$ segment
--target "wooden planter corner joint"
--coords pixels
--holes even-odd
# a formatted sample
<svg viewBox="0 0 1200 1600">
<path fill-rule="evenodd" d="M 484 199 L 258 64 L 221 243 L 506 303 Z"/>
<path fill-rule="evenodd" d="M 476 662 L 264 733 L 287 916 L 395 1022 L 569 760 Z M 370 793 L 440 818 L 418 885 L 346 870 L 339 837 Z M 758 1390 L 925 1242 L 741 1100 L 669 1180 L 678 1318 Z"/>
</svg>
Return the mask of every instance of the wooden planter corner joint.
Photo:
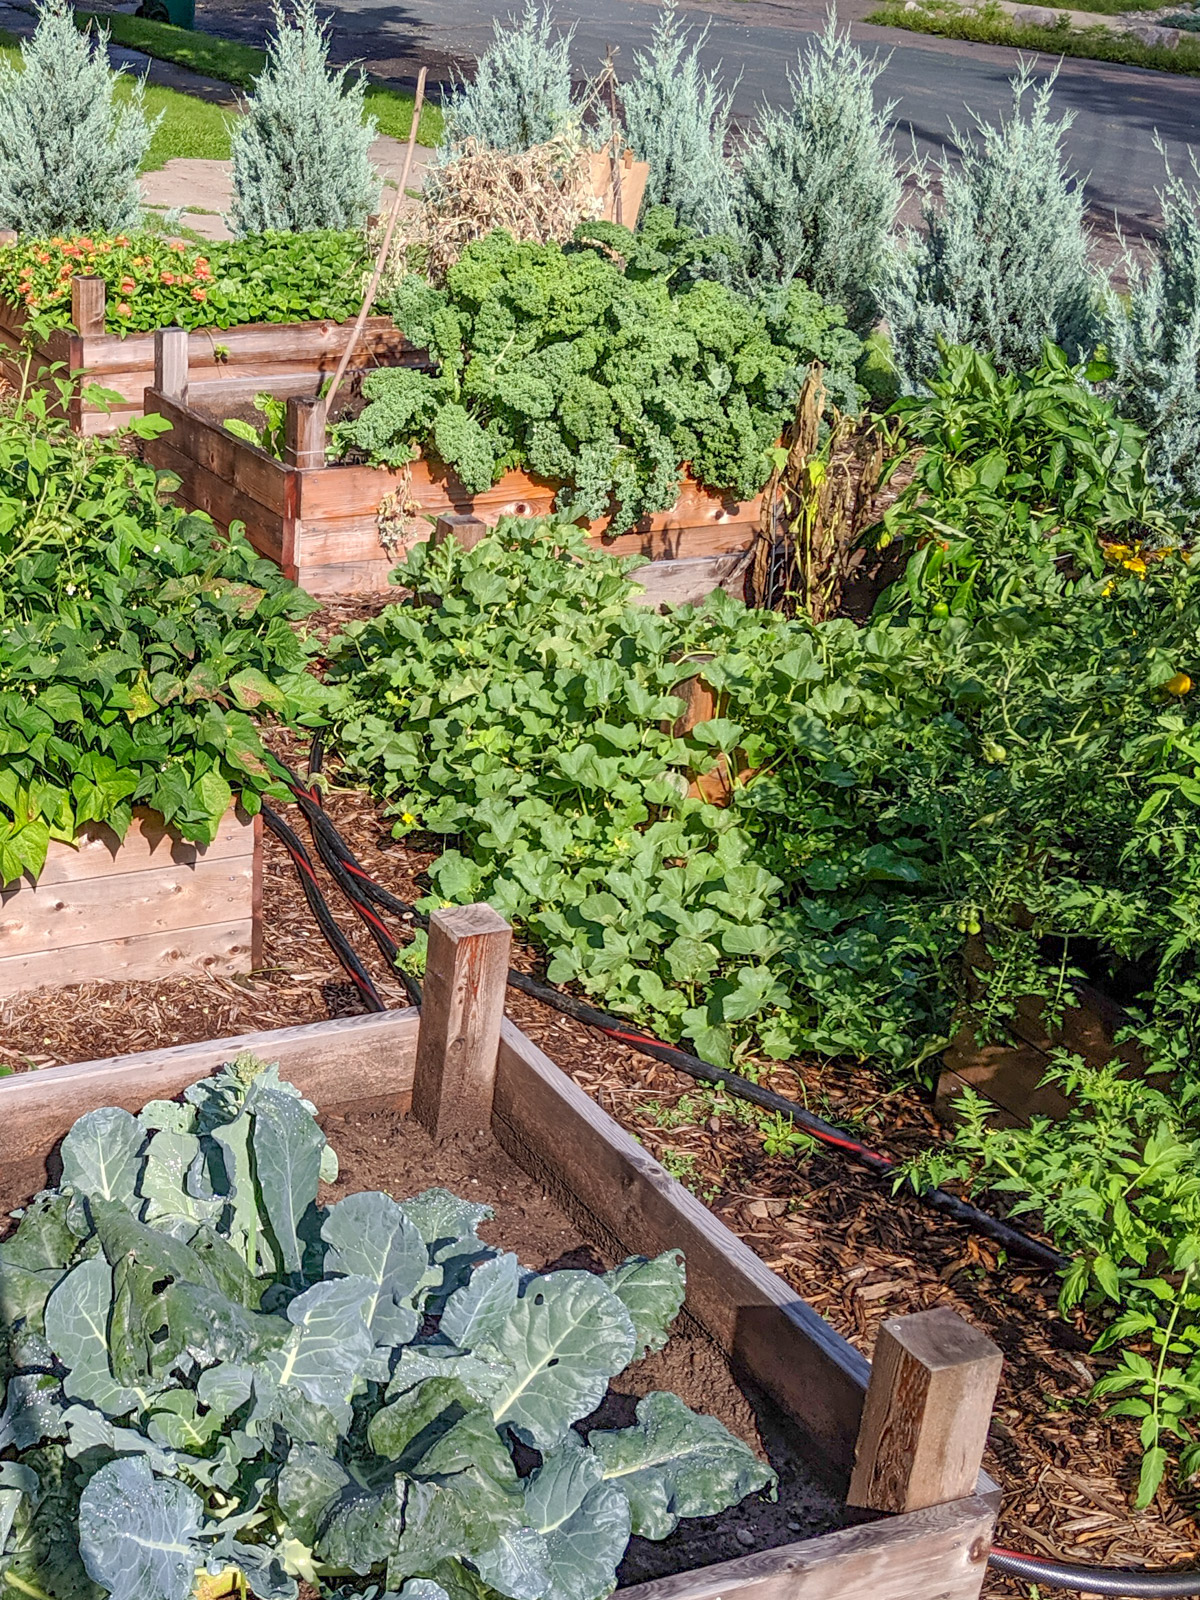
<svg viewBox="0 0 1200 1600">
<path fill-rule="evenodd" d="M 68 416 L 74 430 L 85 435 L 107 434 L 143 414 L 144 391 L 154 382 L 156 333 L 106 333 L 106 283 L 100 277 L 77 277 L 72 280 L 72 330 L 58 329 L 33 348 L 30 375 L 34 381 L 52 382 L 70 375 L 80 375 L 75 393 L 68 403 Z M 227 396 L 243 398 L 269 387 L 278 393 L 305 392 L 334 370 L 349 338 L 352 325 L 325 320 L 284 324 L 255 323 L 222 329 L 214 326 L 184 334 L 187 380 L 201 390 L 218 385 Z M 404 364 L 422 359 L 388 316 L 369 317 L 352 359 L 353 368 Z M 26 360 L 24 311 L 0 299 L 0 374 L 15 385 L 21 382 Z M 120 398 L 107 404 L 83 396 L 89 383 L 113 392 Z"/>
<path fill-rule="evenodd" d="M 88 824 L 71 846 L 54 840 L 36 882 L 24 877 L 0 891 L 0 998 L 44 986 L 127 979 L 157 979 L 185 972 L 245 973 L 260 963 L 261 915 L 261 820 L 230 810 L 211 845 L 200 846 L 182 841 L 155 812 L 138 811 L 123 842 L 106 825 Z"/>
<path fill-rule="evenodd" d="M 750 1383 L 789 1419 L 824 1477 L 875 1518 L 809 1539 L 622 1590 L 627 1600 L 978 1600 L 1000 1494 L 979 1468 L 1001 1359 L 993 1343 L 944 1307 L 884 1324 L 872 1367 L 503 1015 L 510 930 L 490 907 L 472 906 L 433 913 L 422 1012 L 402 1010 L 50 1069 L 0 1080 L 0 1160 L 31 1191 L 43 1185 L 54 1146 L 81 1113 L 111 1103 L 136 1111 L 148 1099 L 172 1096 L 245 1049 L 272 1062 L 324 1111 L 385 1106 L 414 1113 L 437 1140 L 463 1131 L 485 1131 L 564 1208 L 588 1238 L 618 1256 L 681 1248 L 687 1259 L 687 1312 Z"/>
<path fill-rule="evenodd" d="M 169 420 L 172 429 L 145 444 L 146 459 L 179 477 L 181 504 L 208 513 L 222 530 L 240 520 L 252 544 L 313 595 L 389 590 L 388 576 L 402 554 L 429 535 L 431 526 L 444 516 L 468 517 L 492 527 L 502 516 L 542 516 L 552 511 L 557 485 L 514 470 L 482 494 L 470 495 L 453 473 L 418 459 L 406 470 L 326 462 L 325 411 L 315 395 L 288 394 L 283 460 L 230 433 L 213 416 L 220 402 L 237 398 L 216 384 L 208 389 L 203 411 L 193 401 L 181 330 L 159 330 L 154 385 L 146 391 L 145 409 Z M 615 555 L 645 554 L 653 563 L 636 575 L 652 605 L 697 600 L 719 587 L 741 593 L 759 520 L 761 497 L 746 503 L 709 491 L 684 476 L 675 507 L 646 517 L 631 531 L 611 538 L 604 520 L 591 525 L 592 541 Z"/>
</svg>

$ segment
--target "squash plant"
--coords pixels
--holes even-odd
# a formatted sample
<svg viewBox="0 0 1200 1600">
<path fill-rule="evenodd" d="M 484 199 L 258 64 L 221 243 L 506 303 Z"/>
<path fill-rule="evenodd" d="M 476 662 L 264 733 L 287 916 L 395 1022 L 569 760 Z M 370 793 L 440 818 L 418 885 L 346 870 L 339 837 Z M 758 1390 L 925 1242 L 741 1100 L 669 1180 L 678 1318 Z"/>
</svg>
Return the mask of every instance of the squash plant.
<svg viewBox="0 0 1200 1600">
<path fill-rule="evenodd" d="M 321 719 L 328 694 L 306 669 L 311 647 L 292 625 L 316 606 L 235 532 L 221 539 L 208 519 L 164 504 L 165 482 L 132 455 L 123 440 L 83 441 L 49 413 L 47 392 L 33 389 L 0 415 L 0 884 L 40 871 L 50 839 L 71 840 L 88 821 L 104 822 L 123 836 L 137 804 L 154 808 L 187 839 L 209 843 L 235 795 L 250 813 L 275 784 L 265 765 L 256 723 L 268 713 L 296 725 Z M 133 423 L 133 436 L 144 437 L 163 426 L 157 417 Z"/>
<path fill-rule="evenodd" d="M 83 1115 L 62 1143 L 62 1183 L 34 1199 L 0 1250 L 0 1309 L 6 1334 L 0 1431 L 0 1587 L 40 1600 L 184 1600 L 214 1576 L 268 1600 L 295 1596 L 298 1578 L 347 1596 L 373 1575 L 412 1600 L 598 1600 L 609 1593 L 631 1533 L 662 1540 L 683 1516 L 710 1515 L 773 1483 L 775 1474 L 743 1443 L 666 1392 L 646 1395 L 630 1428 L 580 1430 L 618 1372 L 664 1342 L 685 1290 L 681 1255 L 629 1259 L 604 1276 L 581 1271 L 528 1272 L 476 1233 L 491 1211 L 436 1187 L 400 1204 L 382 1192 L 355 1193 L 326 1208 L 317 1193 L 338 1168 L 308 1102 L 272 1068 L 243 1056 L 173 1102 L 151 1101 L 138 1116 L 110 1107 Z"/>
</svg>

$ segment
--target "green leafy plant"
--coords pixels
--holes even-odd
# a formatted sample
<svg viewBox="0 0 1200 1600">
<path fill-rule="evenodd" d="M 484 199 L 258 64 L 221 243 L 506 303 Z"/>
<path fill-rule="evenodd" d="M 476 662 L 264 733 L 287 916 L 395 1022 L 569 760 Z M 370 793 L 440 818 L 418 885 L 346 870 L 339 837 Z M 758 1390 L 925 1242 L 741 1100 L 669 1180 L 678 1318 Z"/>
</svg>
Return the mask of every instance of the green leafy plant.
<svg viewBox="0 0 1200 1600">
<path fill-rule="evenodd" d="M 0 247 L 0 297 L 32 313 L 47 330 L 71 325 L 71 278 L 77 275 L 103 276 L 106 284 L 106 330 L 115 333 L 146 332 L 169 326 L 226 328 L 247 323 L 350 319 L 360 307 L 366 256 L 362 237 L 355 233 L 318 231 L 304 234 L 276 233 L 197 246 L 147 233 L 22 239 L 14 245 Z"/>
<path fill-rule="evenodd" d="M 40 872 L 50 839 L 72 840 L 87 822 L 104 822 L 123 836 L 137 804 L 155 809 L 185 838 L 209 843 L 234 798 L 254 813 L 264 793 L 281 793 L 266 765 L 256 722 L 269 715 L 296 725 L 321 719 L 328 694 L 306 669 L 311 647 L 291 625 L 316 607 L 236 532 L 221 539 L 209 520 L 163 504 L 158 476 L 123 448 L 123 440 L 84 442 L 48 414 L 49 395 L 36 389 L 0 418 L 0 882 Z M 133 424 L 134 436 L 154 432 L 159 418 Z"/>
<path fill-rule="evenodd" d="M 633 1427 L 581 1430 L 619 1372 L 666 1341 L 685 1289 L 681 1254 L 629 1259 L 605 1275 L 569 1270 L 532 1274 L 476 1233 L 491 1211 L 435 1187 L 405 1202 L 367 1191 L 321 1206 L 318 1185 L 338 1168 L 309 1104 L 270 1067 L 243 1056 L 173 1102 L 151 1101 L 138 1116 L 110 1107 L 81 1116 L 62 1144 L 62 1184 L 36 1197 L 0 1250 L 0 1309 L 7 1334 L 0 1439 L 0 1575 L 15 1592 L 140 1600 L 187 1600 L 201 1577 L 222 1576 L 265 1600 L 294 1598 L 299 1578 L 346 1597 L 373 1575 L 412 1600 L 599 1600 L 611 1592 L 630 1534 L 662 1540 L 687 1516 L 710 1515 L 775 1482 L 773 1471 L 718 1423 L 661 1391 L 642 1398 Z"/>
<path fill-rule="evenodd" d="M 376 369 L 363 380 L 368 404 L 356 419 L 333 430 L 337 442 L 399 467 L 422 451 L 452 467 L 469 491 L 479 494 L 514 466 L 562 484 L 557 507 L 571 519 L 613 514 L 613 531 L 626 529 L 645 513 L 674 505 L 684 464 L 701 484 L 749 498 L 762 489 L 771 468 L 770 454 L 812 358 L 828 364 L 830 389 L 852 409 L 858 399 L 850 372 L 861 348 L 837 310 L 797 283 L 760 308 L 715 282 L 675 282 L 671 271 L 643 265 L 661 243 L 679 258 L 686 253 L 669 211 L 651 212 L 641 236 L 610 224 L 594 224 L 577 248 L 517 242 L 500 230 L 471 245 L 448 271 L 445 291 L 411 275 L 398 286 L 390 308 L 411 341 L 429 350 L 434 370 Z"/>
<path fill-rule="evenodd" d="M 1120 1345 L 1117 1362 L 1094 1386 L 1096 1399 L 1120 1396 L 1109 1411 L 1139 1419 L 1144 1456 L 1136 1500 L 1148 1506 L 1163 1479 L 1173 1450 L 1182 1482 L 1200 1470 L 1200 1084 L 1190 1076 L 1173 1092 L 1131 1077 L 1121 1061 L 1097 1070 L 1065 1055 L 1045 1076 L 1073 1099 L 1073 1108 L 1062 1122 L 1036 1117 L 1028 1128 L 1000 1129 L 990 1125 L 991 1105 L 966 1090 L 957 1105 L 961 1120 L 951 1147 L 930 1153 L 917 1166 L 921 1177 L 938 1184 L 949 1179 L 1005 1194 L 1015 1216 L 1033 1215 L 1075 1259 L 1065 1276 L 1059 1301 L 1065 1312 L 1082 1304 L 1105 1325 L 1095 1345 L 1100 1352 Z"/>
<path fill-rule="evenodd" d="M 263 391 L 255 396 L 254 407 L 264 419 L 262 426 L 257 427 L 252 423 L 240 418 L 225 418 L 222 425 L 230 432 L 263 450 L 277 458 L 282 458 L 283 451 L 287 409 L 286 401 Z"/>
<path fill-rule="evenodd" d="M 274 33 L 268 42 L 266 63 L 233 130 L 231 142 L 233 199 L 228 221 L 236 237 L 269 231 L 296 232 L 363 227 L 378 204 L 382 185 L 368 153 L 377 131 L 375 120 L 364 114 L 366 80 L 362 73 L 348 83 L 349 70 L 330 71 L 328 29 L 318 19 L 315 0 L 295 0 L 290 15 L 279 2 L 273 6 Z"/>
<path fill-rule="evenodd" d="M 31 39 L 20 44 L 20 66 L 0 60 L 0 220 L 4 227 L 39 234 L 88 229 L 117 230 L 133 226 L 141 208 L 136 176 L 156 126 L 145 114 L 140 85 L 123 105 L 116 104 L 113 94 L 121 76 L 108 66 L 106 33 L 102 30 L 79 32 L 67 0 L 38 0 L 38 25 Z"/>
</svg>

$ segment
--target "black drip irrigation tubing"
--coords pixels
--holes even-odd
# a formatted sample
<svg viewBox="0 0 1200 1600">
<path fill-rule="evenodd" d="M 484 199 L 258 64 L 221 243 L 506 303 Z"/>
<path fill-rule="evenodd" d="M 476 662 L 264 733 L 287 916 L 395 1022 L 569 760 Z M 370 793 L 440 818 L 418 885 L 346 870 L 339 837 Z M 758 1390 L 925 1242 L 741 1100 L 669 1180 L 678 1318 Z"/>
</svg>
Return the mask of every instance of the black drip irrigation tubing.
<svg viewBox="0 0 1200 1600">
<path fill-rule="evenodd" d="M 599 1009 L 511 968 L 507 980 L 514 988 L 634 1049 L 700 1080 L 726 1088 L 731 1094 L 791 1118 L 793 1125 L 881 1177 L 893 1177 L 898 1163 L 860 1143 L 795 1102 L 732 1072 L 631 1029 Z M 312 776 L 320 772 L 320 746 L 315 744 L 308 785 L 280 761 L 293 797 L 304 815 L 321 860 L 394 970 L 400 949 L 371 905 L 414 927 L 428 924 L 425 916 L 375 882 L 357 860 L 322 807 Z M 1200 1596 L 1200 1572 L 1154 1572 L 1085 1566 L 1040 1558 L 993 1546 L 988 1562 L 999 1572 L 1027 1583 L 1131 1600 L 1177 1600 Z M 286 847 L 322 933 L 372 1012 L 387 1009 L 372 980 L 329 910 L 305 846 L 287 823 L 264 802 L 263 819 Z M 1063 1270 L 1069 1259 L 1020 1230 L 939 1189 L 918 1189 L 910 1185 L 910 1192 L 924 1204 L 1003 1245 L 1010 1252 L 1049 1270 Z M 400 971 L 409 998 L 420 1005 L 421 988 L 415 977 Z"/>
</svg>

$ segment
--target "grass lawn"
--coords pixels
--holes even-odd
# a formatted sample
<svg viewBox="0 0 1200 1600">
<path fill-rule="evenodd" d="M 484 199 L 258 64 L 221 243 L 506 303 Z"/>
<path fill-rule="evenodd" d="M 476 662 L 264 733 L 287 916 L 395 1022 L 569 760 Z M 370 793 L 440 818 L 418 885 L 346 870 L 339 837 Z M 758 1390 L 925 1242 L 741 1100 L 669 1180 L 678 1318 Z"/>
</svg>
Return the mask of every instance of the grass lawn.
<svg viewBox="0 0 1200 1600">
<path fill-rule="evenodd" d="M 105 14 L 102 18 L 81 10 L 75 14 L 80 21 L 102 20 L 109 29 L 114 42 L 248 91 L 265 64 L 265 53 L 251 46 L 212 35 L 120 13 Z M 413 95 L 376 83 L 369 83 L 366 99 L 369 111 L 377 121 L 380 133 L 406 139 L 411 128 Z M 418 136 L 421 144 L 436 146 L 443 135 L 441 110 L 428 103 L 423 107 Z"/>
<path fill-rule="evenodd" d="M 1065 13 L 1058 24 L 1048 27 L 1016 21 L 996 6 L 984 6 L 976 10 L 964 10 L 952 0 L 924 0 L 921 9 L 910 11 L 898 0 L 892 0 L 865 16 L 865 22 L 918 32 L 1053 54 L 1136 66 L 1182 75 L 1200 76 L 1200 34 L 1183 34 L 1177 47 L 1144 44 L 1139 38 L 1098 25 L 1084 29 L 1071 28 Z"/>
</svg>

